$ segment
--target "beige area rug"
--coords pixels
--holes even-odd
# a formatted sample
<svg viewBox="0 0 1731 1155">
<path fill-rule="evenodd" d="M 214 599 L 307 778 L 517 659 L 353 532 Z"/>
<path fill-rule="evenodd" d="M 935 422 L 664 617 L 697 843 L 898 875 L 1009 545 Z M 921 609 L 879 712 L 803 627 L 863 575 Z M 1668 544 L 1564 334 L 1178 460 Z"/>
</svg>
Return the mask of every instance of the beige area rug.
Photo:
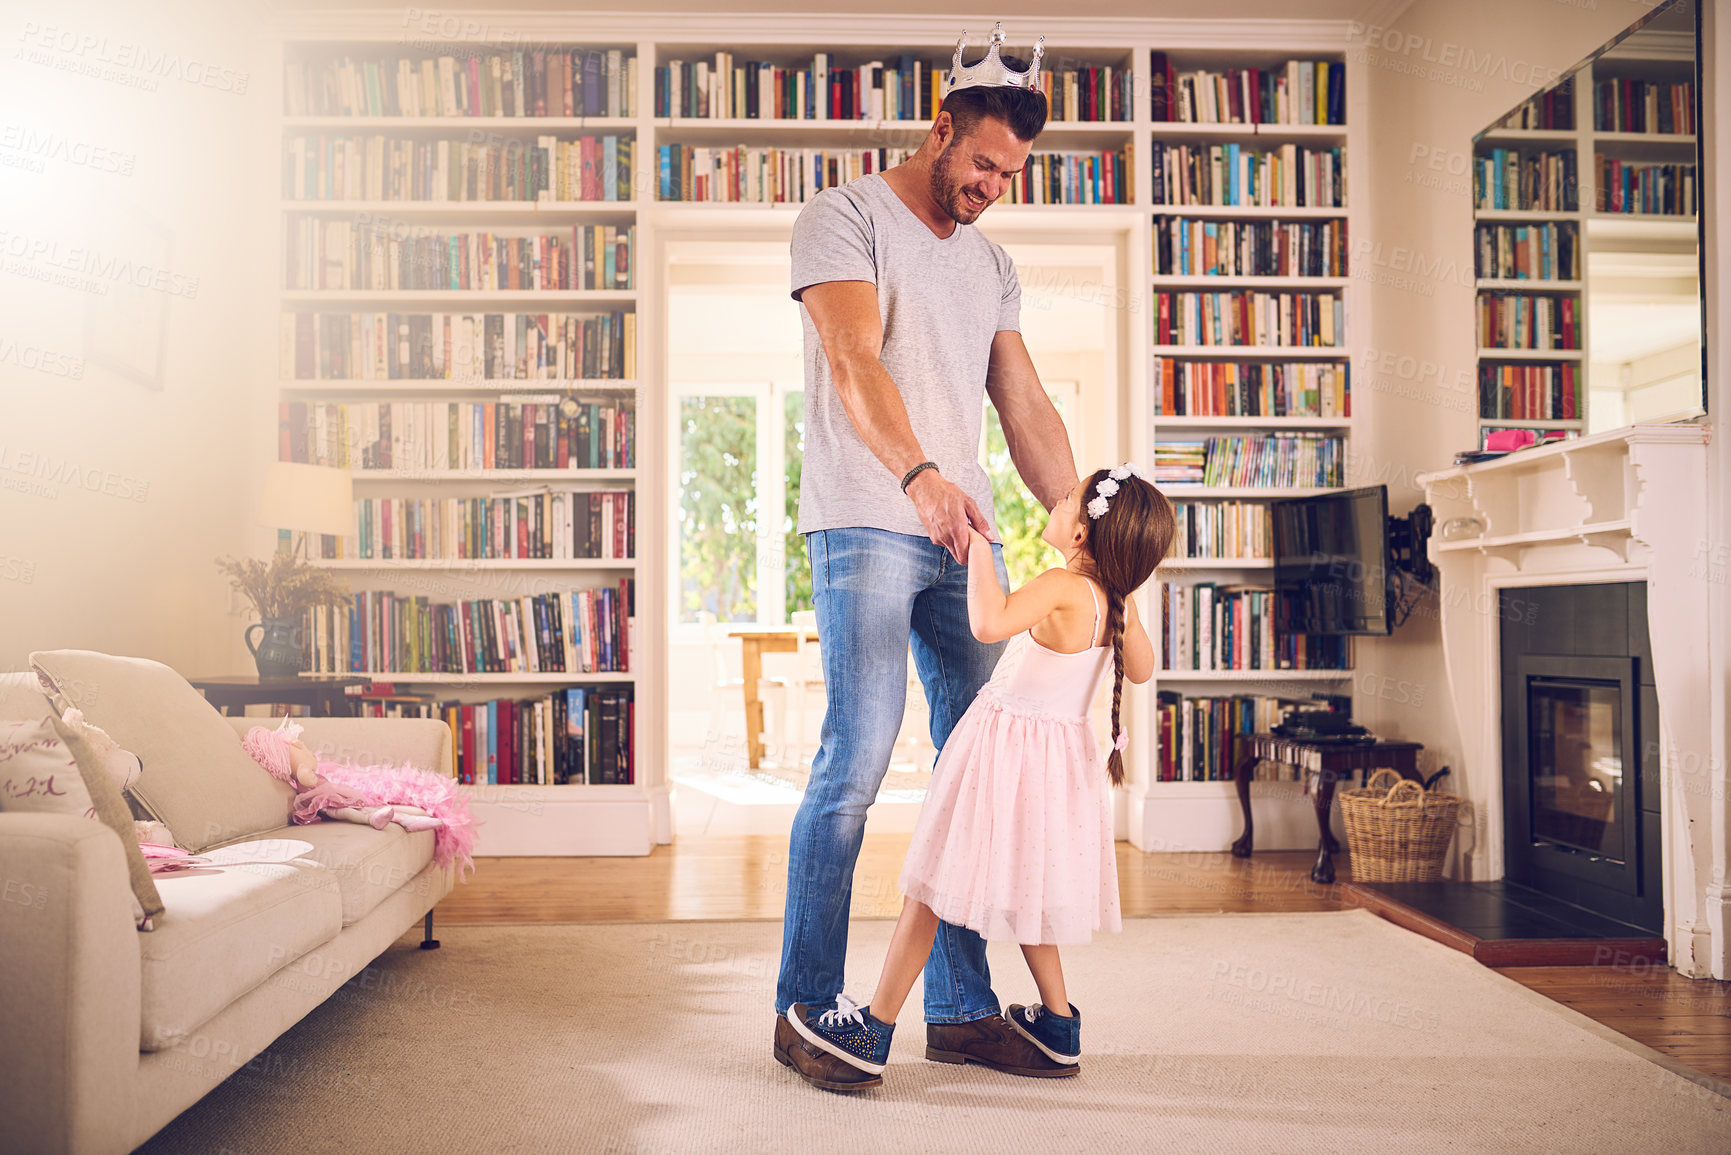
<svg viewBox="0 0 1731 1155">
<path fill-rule="evenodd" d="M 1073 1001 L 1084 1011 L 1084 1069 L 1076 1079 L 1036 1080 L 924 1061 L 917 986 L 881 1089 L 849 1097 L 814 1090 L 771 1059 L 772 999 L 781 928 L 777 923 L 682 923 L 443 928 L 441 951 L 419 952 L 407 936 L 362 977 L 285 1034 L 269 1052 L 175 1120 L 142 1150 L 153 1152 L 786 1152 L 1069 1151 L 1724 1152 L 1731 1146 L 1731 1101 L 1662 1065 L 1653 1053 L 1439 945 L 1358 911 L 1137 919 L 1065 957 Z M 892 924 L 855 923 L 848 966 L 856 994 L 868 994 Z M 992 965 L 1004 1001 L 1034 1001 L 1020 953 L 992 947 Z"/>
</svg>

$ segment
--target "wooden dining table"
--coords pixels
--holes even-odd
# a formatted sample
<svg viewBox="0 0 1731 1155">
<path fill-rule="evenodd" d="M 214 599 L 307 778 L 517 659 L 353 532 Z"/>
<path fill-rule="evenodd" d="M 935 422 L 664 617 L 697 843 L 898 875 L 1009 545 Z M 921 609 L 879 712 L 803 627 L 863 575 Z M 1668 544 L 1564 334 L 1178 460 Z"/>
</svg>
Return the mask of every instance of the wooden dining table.
<svg viewBox="0 0 1731 1155">
<path fill-rule="evenodd" d="M 757 692 L 762 674 L 762 654 L 797 651 L 800 631 L 794 626 L 741 629 L 730 631 L 728 635 L 742 641 L 742 672 L 748 759 L 749 767 L 758 769 L 765 750 L 762 736 L 764 727 L 763 704 Z M 806 630 L 805 637 L 808 642 L 817 642 L 817 630 Z"/>
</svg>

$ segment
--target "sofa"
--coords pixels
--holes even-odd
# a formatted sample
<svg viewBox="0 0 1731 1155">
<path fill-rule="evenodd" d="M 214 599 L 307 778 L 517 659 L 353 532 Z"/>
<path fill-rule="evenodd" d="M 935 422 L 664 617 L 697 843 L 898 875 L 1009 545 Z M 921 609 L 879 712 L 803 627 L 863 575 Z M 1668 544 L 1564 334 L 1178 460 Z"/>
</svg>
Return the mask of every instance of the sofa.
<svg viewBox="0 0 1731 1155">
<path fill-rule="evenodd" d="M 261 719 L 223 718 L 165 665 L 81 651 L 32 654 L 33 671 L 51 672 L 67 697 L 50 699 L 10 674 L 0 710 L 61 709 L 68 699 L 143 763 L 136 796 L 171 828 L 180 847 L 214 856 L 282 858 L 153 876 L 163 909 L 148 932 L 137 929 L 126 847 L 115 830 L 83 815 L 0 812 L 0 1034 L 8 1046 L 0 1089 L 0 1133 L 8 1150 L 87 1153 L 132 1150 L 237 1070 L 270 1077 L 268 1045 L 419 923 L 453 887 L 452 872 L 433 863 L 433 835 L 340 822 L 288 825 L 291 792 L 245 757 L 239 738 Z M 315 750 L 451 773 L 451 734 L 440 720 L 303 718 L 305 743 Z"/>
</svg>

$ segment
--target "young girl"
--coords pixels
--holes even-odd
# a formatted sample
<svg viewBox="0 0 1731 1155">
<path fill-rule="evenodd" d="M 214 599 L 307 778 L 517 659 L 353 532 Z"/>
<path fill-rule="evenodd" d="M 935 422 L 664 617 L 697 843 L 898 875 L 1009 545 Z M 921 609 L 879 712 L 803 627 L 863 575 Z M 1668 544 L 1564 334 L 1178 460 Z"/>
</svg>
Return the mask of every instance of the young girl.
<svg viewBox="0 0 1731 1155">
<path fill-rule="evenodd" d="M 939 920 L 972 928 L 987 939 L 1020 943 L 1042 1001 L 1029 1007 L 1012 1004 L 1005 1015 L 1012 1027 L 1073 1074 L 1080 1056 L 1080 1012 L 1068 1001 L 1056 944 L 1087 942 L 1094 930 L 1121 930 L 1109 781 L 1121 785 L 1126 732 L 1119 721 L 1122 681 L 1147 682 L 1154 670 L 1154 652 L 1129 595 L 1146 581 L 1166 554 L 1175 528 L 1172 507 L 1134 464 L 1083 478 L 1052 511 L 1042 539 L 1063 553 L 1065 568 L 1048 570 L 1006 597 L 997 582 L 988 541 L 974 530 L 970 539 L 968 605 L 971 631 L 983 643 L 1015 635 L 991 677 L 944 743 L 900 879 L 905 901 L 873 999 L 866 1007 L 841 994 L 835 1010 L 809 1016 L 803 1003 L 790 1007 L 787 1019 L 811 1044 L 871 1074 L 884 1071 L 897 1015 L 927 960 Z M 1102 774 L 1099 747 L 1086 715 L 1109 666 L 1113 670 L 1112 723 L 1114 742 Z"/>
</svg>

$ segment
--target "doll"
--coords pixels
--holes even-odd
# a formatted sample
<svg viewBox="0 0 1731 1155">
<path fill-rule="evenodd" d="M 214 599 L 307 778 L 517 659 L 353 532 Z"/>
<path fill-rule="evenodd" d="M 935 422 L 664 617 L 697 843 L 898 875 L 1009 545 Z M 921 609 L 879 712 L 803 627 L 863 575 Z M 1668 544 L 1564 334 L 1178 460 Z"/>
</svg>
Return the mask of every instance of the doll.
<svg viewBox="0 0 1731 1155">
<path fill-rule="evenodd" d="M 265 770 L 297 790 L 292 816 L 297 825 L 317 821 L 320 816 L 370 825 L 381 830 L 393 822 L 410 832 L 429 830 L 434 834 L 434 862 L 445 868 L 459 861 L 464 870 L 472 869 L 476 822 L 465 799 L 451 778 L 408 766 L 362 765 L 322 757 L 310 751 L 300 739 L 301 725 L 286 718 L 277 728 L 253 727 L 242 742 L 246 750 Z"/>
<path fill-rule="evenodd" d="M 298 738 L 302 726 L 288 721 L 274 731 L 260 725 L 249 731 L 244 741 L 248 753 L 275 777 L 291 785 L 297 792 L 292 814 L 294 824 L 309 824 L 322 817 L 368 825 L 380 831 L 394 821 L 410 833 L 441 828 L 443 821 L 418 808 L 406 805 L 372 804 L 361 791 L 338 784 L 321 773 L 320 759 Z"/>
</svg>

